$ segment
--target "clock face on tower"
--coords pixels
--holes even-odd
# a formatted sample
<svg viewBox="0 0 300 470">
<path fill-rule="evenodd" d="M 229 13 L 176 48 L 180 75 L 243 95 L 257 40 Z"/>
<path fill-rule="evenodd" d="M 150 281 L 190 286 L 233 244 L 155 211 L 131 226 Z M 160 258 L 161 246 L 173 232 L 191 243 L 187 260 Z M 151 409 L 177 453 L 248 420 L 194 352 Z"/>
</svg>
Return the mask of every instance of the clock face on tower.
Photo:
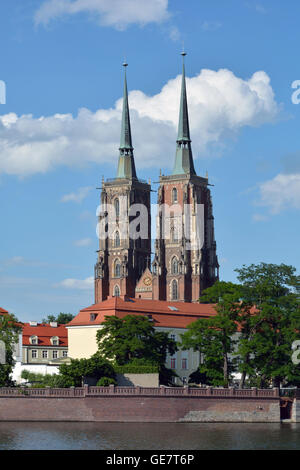
<svg viewBox="0 0 300 470">
<path fill-rule="evenodd" d="M 150 286 L 152 282 L 152 281 L 151 277 L 147 276 L 147 278 L 146 276 L 143 282 L 146 286 Z"/>
</svg>

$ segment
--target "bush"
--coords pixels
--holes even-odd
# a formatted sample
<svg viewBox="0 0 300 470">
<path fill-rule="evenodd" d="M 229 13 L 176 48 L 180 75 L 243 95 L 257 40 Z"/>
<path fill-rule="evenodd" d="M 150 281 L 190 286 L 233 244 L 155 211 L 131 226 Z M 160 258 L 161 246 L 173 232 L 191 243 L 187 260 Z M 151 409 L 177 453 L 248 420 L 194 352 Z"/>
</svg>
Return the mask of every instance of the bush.
<svg viewBox="0 0 300 470">
<path fill-rule="evenodd" d="M 97 382 L 97 386 L 106 386 L 104 387 L 111 385 L 117 385 L 117 383 L 115 379 L 108 377 L 103 377 Z"/>
</svg>

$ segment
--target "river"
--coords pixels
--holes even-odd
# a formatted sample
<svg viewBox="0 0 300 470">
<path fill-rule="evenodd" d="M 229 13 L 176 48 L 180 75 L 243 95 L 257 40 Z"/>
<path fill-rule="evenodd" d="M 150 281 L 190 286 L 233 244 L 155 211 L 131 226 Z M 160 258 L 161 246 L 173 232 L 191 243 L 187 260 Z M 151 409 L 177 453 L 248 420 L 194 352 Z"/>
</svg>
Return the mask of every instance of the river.
<svg viewBox="0 0 300 470">
<path fill-rule="evenodd" d="M 0 450 L 140 450 L 144 449 L 162 450 L 247 449 L 300 449 L 300 424 L 285 424 L 213 423 L 78 423 L 66 422 L 62 423 L 12 422 L 0 422 Z"/>
</svg>

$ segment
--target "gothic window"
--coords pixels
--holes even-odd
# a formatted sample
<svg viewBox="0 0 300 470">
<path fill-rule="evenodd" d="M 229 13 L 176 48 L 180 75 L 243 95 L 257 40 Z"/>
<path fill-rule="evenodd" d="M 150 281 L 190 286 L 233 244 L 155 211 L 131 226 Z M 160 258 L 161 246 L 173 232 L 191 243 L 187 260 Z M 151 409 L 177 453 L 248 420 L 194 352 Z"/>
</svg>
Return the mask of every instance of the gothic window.
<svg viewBox="0 0 300 470">
<path fill-rule="evenodd" d="M 114 295 L 115 297 L 119 297 L 120 295 L 120 289 L 118 285 L 117 284 L 114 288 Z"/>
<path fill-rule="evenodd" d="M 178 193 L 176 188 L 173 188 L 172 191 L 172 201 L 173 203 L 177 203 L 178 201 Z"/>
<path fill-rule="evenodd" d="M 119 260 L 117 259 L 114 264 L 114 271 L 115 277 L 120 277 L 121 275 L 121 265 Z"/>
<path fill-rule="evenodd" d="M 115 244 L 114 242 L 115 247 L 120 247 L 120 236 L 118 230 L 115 234 Z"/>
<path fill-rule="evenodd" d="M 178 285 L 176 280 L 173 280 L 171 284 L 171 294 L 172 300 L 177 300 L 178 298 Z"/>
<path fill-rule="evenodd" d="M 174 274 L 178 274 L 179 271 L 178 266 L 178 260 L 176 256 L 174 256 L 171 261 L 171 273 Z"/>
<path fill-rule="evenodd" d="M 153 266 L 153 272 L 156 276 L 157 274 L 157 266 L 156 262 Z"/>
<path fill-rule="evenodd" d="M 120 214 L 120 209 L 119 200 L 117 197 L 114 202 L 115 214 L 117 218 L 118 218 Z"/>
</svg>

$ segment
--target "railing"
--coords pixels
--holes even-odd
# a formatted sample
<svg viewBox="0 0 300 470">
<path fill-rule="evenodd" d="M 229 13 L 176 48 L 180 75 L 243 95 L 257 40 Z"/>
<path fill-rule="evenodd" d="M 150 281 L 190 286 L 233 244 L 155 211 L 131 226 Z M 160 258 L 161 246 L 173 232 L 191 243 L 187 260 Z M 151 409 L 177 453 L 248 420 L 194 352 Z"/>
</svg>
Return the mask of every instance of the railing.
<svg viewBox="0 0 300 470">
<path fill-rule="evenodd" d="M 14 397 L 67 398 L 78 398 L 90 396 L 137 396 L 141 395 L 146 396 L 191 397 L 240 398 L 279 398 L 279 388 L 267 389 L 259 389 L 255 388 L 249 389 L 221 388 L 206 387 L 201 388 L 181 387 L 166 387 L 162 386 L 157 388 L 153 387 L 122 387 L 111 385 L 107 387 L 90 386 L 86 385 L 84 387 L 58 388 L 16 388 L 0 388 L 0 397 Z"/>
</svg>

